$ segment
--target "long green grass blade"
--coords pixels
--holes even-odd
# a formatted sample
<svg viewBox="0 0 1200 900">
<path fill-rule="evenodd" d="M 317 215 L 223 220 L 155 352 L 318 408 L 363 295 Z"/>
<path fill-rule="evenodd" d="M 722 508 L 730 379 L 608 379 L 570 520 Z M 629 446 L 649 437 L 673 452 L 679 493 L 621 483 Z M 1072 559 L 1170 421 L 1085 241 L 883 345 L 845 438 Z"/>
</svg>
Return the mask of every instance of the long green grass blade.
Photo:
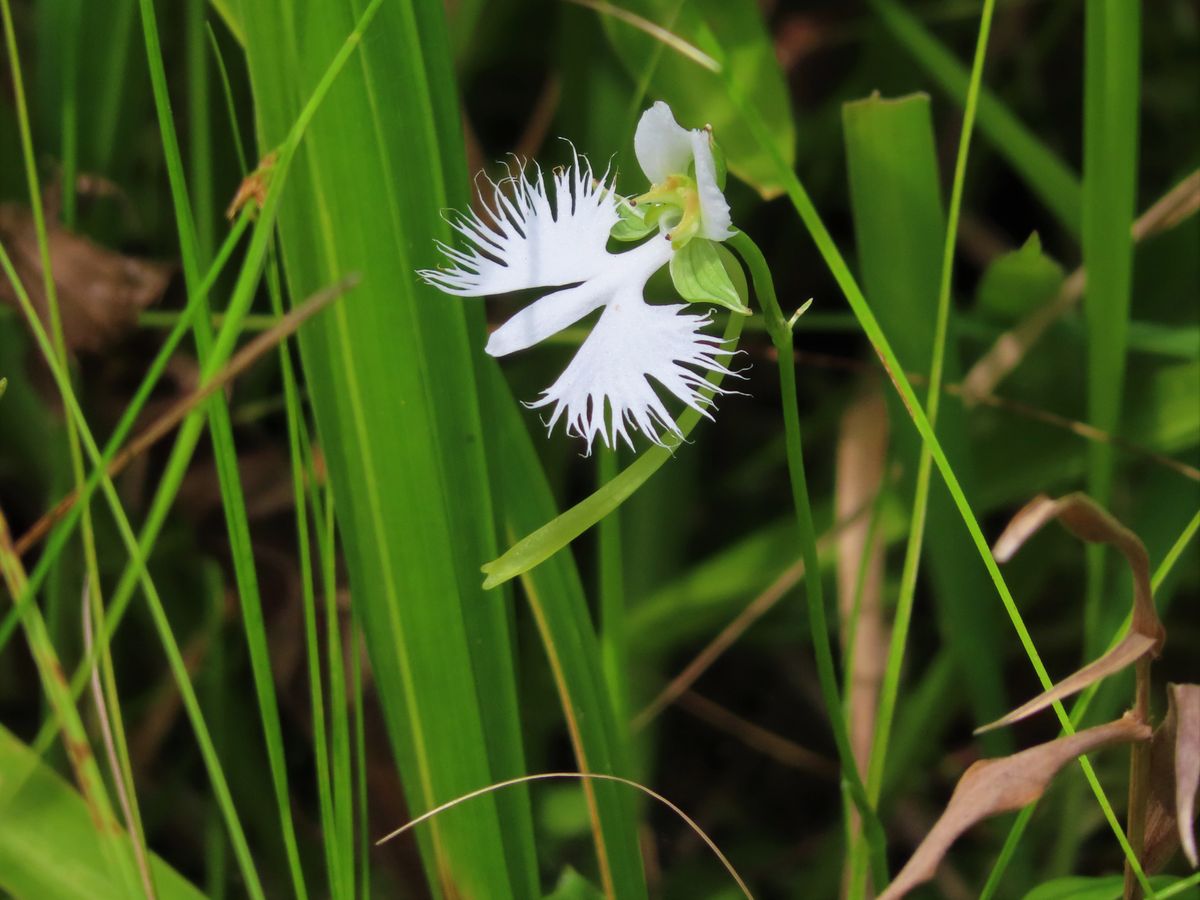
<svg viewBox="0 0 1200 900">
<path fill-rule="evenodd" d="M 980 132 L 1020 175 L 1065 228 L 1075 236 L 1081 233 L 1083 197 L 1079 180 L 1069 167 L 990 92 L 983 88 L 978 95 L 978 127 Z M 926 29 L 915 15 L 895 0 L 871 0 L 871 6 L 898 42 L 957 103 L 966 105 L 970 80 L 970 71 Z"/>
<path fill-rule="evenodd" d="M 443 12 L 439 3 L 383 4 L 355 62 L 332 89 L 330 101 L 315 118 L 280 220 L 285 269 L 293 297 L 346 272 L 362 271 L 363 285 L 354 298 L 301 338 L 301 353 L 346 551 L 355 614 L 363 625 L 387 724 L 411 809 L 416 813 L 470 790 L 524 772 L 507 614 L 480 591 L 476 572 L 495 546 L 490 495 L 467 320 L 483 311 L 451 302 L 418 284 L 413 272 L 434 257 L 434 238 L 447 236 L 439 211 L 464 198 L 465 169 Z M 297 87 L 311 83 L 358 15 L 360 3 L 290 2 L 243 2 L 241 10 L 261 147 L 277 144 L 298 107 Z M 440 894 L 503 897 L 533 896 L 538 889 L 527 792 L 518 792 L 440 817 L 421 838 L 430 882 Z"/>
<path fill-rule="evenodd" d="M 1125 377 L 1132 280 L 1133 242 L 1130 229 L 1135 216 L 1140 98 L 1140 4 L 1134 0 L 1098 0 L 1085 6 L 1083 261 L 1088 273 L 1083 304 L 1088 334 L 1087 377 L 1087 410 L 1089 423 L 1105 431 L 1114 432 L 1119 426 Z M 1088 548 L 1088 575 L 1084 625 L 1086 658 L 1092 659 L 1100 641 L 1105 555 L 1098 544 Z M 1088 455 L 1088 492 L 1100 505 L 1107 506 L 1112 495 L 1115 459 L 1111 445 L 1092 443 Z"/>
<path fill-rule="evenodd" d="M 284 846 L 295 897 L 305 900 L 307 892 L 291 809 L 281 723 L 270 664 L 268 645 L 244 495 L 241 488 L 237 455 L 226 397 L 219 391 L 206 402 L 211 436 L 252 671 Z M 190 201 L 183 159 L 175 130 L 153 3 L 143 0 L 141 10 L 146 49 L 180 243 L 185 282 L 190 295 L 197 295 L 200 308 L 192 323 L 200 367 L 209 367 L 214 353 L 214 339 L 206 295 L 201 293 L 204 252 L 213 222 L 211 176 L 202 168 L 195 174 L 203 194 L 196 205 Z M 208 158 L 205 137 L 208 133 L 207 86 L 202 65 L 205 55 L 202 30 L 197 18 L 189 30 L 189 54 L 200 71 L 192 73 L 192 129 L 197 158 Z M 193 218 L 193 207 L 201 212 L 199 220 Z"/>
<path fill-rule="evenodd" d="M 943 239 L 946 233 L 929 99 L 922 94 L 894 100 L 872 98 L 846 105 L 842 113 L 860 274 L 881 322 L 907 371 L 927 372 L 934 353 Z M 971 699 L 972 712 L 980 719 L 1005 710 L 1000 649 L 992 639 L 1000 622 L 997 608 L 977 602 L 990 589 L 984 569 L 973 559 L 969 536 L 956 524 L 958 515 L 948 494 L 939 483 L 928 493 L 928 529 L 939 537 L 926 554 L 934 589 L 938 626 Z M 963 408 L 956 403 L 946 409 L 937 424 L 939 438 L 954 463 L 956 473 L 969 492 L 973 477 Z M 922 444 L 899 397 L 892 396 L 889 407 L 893 438 L 906 472 L 919 475 Z M 917 558 L 906 559 L 902 590 L 893 633 L 896 640 L 906 635 L 917 570 Z M 894 699 L 899 659 L 894 655 L 881 698 L 881 716 L 888 716 L 889 695 Z M 928 475 L 912 483 L 914 513 L 927 502 L 919 493 L 929 490 Z M 877 798 L 883 779 L 882 756 L 875 753 L 870 785 Z M 948 377 L 955 379 L 960 367 L 953 343 L 945 349 Z M 887 741 L 886 727 L 877 732 L 876 741 Z M 909 222 L 909 228 L 895 229 L 896 221 Z"/>
</svg>

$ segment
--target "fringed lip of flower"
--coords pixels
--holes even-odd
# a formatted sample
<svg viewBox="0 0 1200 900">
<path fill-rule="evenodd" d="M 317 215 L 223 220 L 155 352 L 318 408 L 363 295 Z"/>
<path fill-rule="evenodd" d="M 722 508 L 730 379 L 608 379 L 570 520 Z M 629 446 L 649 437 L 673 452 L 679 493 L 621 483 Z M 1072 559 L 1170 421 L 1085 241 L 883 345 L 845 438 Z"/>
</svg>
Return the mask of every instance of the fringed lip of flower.
<svg viewBox="0 0 1200 900">
<path fill-rule="evenodd" d="M 621 440 L 633 448 L 631 432 L 640 431 L 656 444 L 665 445 L 663 436 L 684 436 L 659 394 L 659 387 L 684 405 L 711 418 L 712 394 L 725 393 L 706 382 L 706 373 L 731 374 L 724 364 L 732 352 L 719 338 L 703 332 L 711 317 L 685 313 L 686 305 L 650 305 L 644 299 L 645 282 L 677 253 L 678 235 L 657 233 L 626 252 L 610 253 L 607 248 L 611 230 L 621 218 L 611 170 L 597 178 L 589 162 L 572 149 L 572 163 L 547 177 L 539 167 L 519 166 L 491 189 L 481 212 L 457 213 L 447 219 L 467 244 L 462 250 L 438 243 L 450 267 L 418 271 L 424 282 L 457 296 L 485 296 L 538 288 L 555 288 L 519 311 L 491 335 L 485 350 L 495 358 L 526 349 L 603 308 L 600 318 L 560 377 L 529 407 L 551 407 L 546 427 L 550 428 L 563 418 L 567 432 L 585 439 L 589 454 L 597 436 L 611 449 Z M 717 187 L 706 131 L 684 132 L 661 102 L 643 115 L 635 142 L 638 158 L 648 176 L 693 172 L 698 209 L 691 220 L 696 233 L 729 235 L 728 206 Z M 691 227 L 684 211 L 664 221 L 663 228 Z M 702 160 L 697 135 L 704 137 Z M 680 152 L 686 139 L 688 159 Z"/>
</svg>

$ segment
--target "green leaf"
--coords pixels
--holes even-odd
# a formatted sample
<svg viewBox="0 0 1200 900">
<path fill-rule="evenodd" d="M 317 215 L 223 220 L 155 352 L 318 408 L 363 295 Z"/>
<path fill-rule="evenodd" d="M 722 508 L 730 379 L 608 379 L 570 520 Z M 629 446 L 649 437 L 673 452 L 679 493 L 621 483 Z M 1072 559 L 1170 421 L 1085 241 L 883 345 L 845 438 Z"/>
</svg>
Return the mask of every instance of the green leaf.
<svg viewBox="0 0 1200 900">
<path fill-rule="evenodd" d="M 281 209 L 279 228 L 287 281 L 293 299 L 353 271 L 363 275 L 353 299 L 301 331 L 301 355 L 321 446 L 325 450 L 356 615 L 363 628 L 386 724 L 412 814 L 525 771 L 507 611 L 479 590 L 477 567 L 495 551 L 494 516 L 475 371 L 482 358 L 482 305 L 451 301 L 419 283 L 413 272 L 436 259 L 435 239 L 450 239 L 439 210 L 467 205 L 467 181 L 456 89 L 441 2 L 385 4 L 311 125 Z M 519 788 L 480 798 L 438 817 L 418 832 L 430 883 L 437 895 L 524 898 L 540 894 L 527 790 Z M 261 149 L 279 143 L 296 111 L 298 85 L 312 83 L 352 27 L 363 4 L 350 0 L 244 0 L 241 8 Z"/>
<path fill-rule="evenodd" d="M 590 882 L 571 867 L 567 867 L 562 873 L 552 893 L 546 895 L 545 900 L 603 900 L 604 894 Z"/>
<path fill-rule="evenodd" d="M 1072 876 L 1054 879 L 1037 886 L 1024 895 L 1024 900 L 1119 900 L 1124 894 L 1124 878 L 1121 874 L 1112 876 L 1090 877 Z M 1157 889 L 1168 887 L 1174 880 L 1169 877 L 1159 876 L 1150 879 L 1150 883 Z"/>
<path fill-rule="evenodd" d="M 1049 301 L 1061 286 L 1064 277 L 1062 267 L 1043 253 L 1039 236 L 1035 231 L 1021 248 L 1001 255 L 986 270 L 977 290 L 977 307 L 980 313 L 1002 320 L 1016 320 Z"/>
<path fill-rule="evenodd" d="M 74 789 L 5 728 L 0 728 L 0 893 L 43 900 L 76 900 L 83 897 L 99 900 L 117 900 L 128 896 L 126 884 L 113 880 L 111 861 L 85 801 Z M 149 858 L 157 894 L 161 900 L 201 900 L 203 894 L 155 855 Z M 11 796 L 8 789 L 19 783 L 20 787 Z M 122 836 L 118 839 L 128 848 L 128 839 Z"/>
<path fill-rule="evenodd" d="M 748 315 L 750 310 L 747 304 L 745 277 L 743 273 L 741 292 L 735 285 L 719 252 L 719 245 L 712 241 L 694 237 L 671 257 L 669 269 L 675 288 L 683 298 L 691 302 L 718 304 L 735 312 Z M 732 265 L 736 270 L 741 271 L 731 254 Z"/>
<path fill-rule="evenodd" d="M 1084 165 L 1082 249 L 1087 278 L 1083 305 L 1088 332 L 1087 395 L 1088 423 L 1111 433 L 1119 427 L 1124 389 L 1131 298 L 1133 247 L 1131 228 L 1135 215 L 1140 97 L 1140 4 L 1134 0 L 1102 0 L 1085 6 Z M 1097 547 L 1088 553 L 1086 606 L 1084 615 L 1085 655 L 1094 655 L 1102 639 L 1100 607 L 1103 601 L 1104 556 Z M 1101 505 L 1107 505 L 1112 497 L 1115 468 L 1114 450 L 1110 444 L 1095 442 L 1088 446 L 1088 494 Z"/>
<path fill-rule="evenodd" d="M 685 4 L 675 0 L 633 0 L 621 6 L 658 25 L 716 58 L 726 71 L 717 76 L 624 20 L 602 15 L 605 29 L 623 65 L 636 81 L 650 70 L 650 93 L 669 102 L 680 125 L 692 129 L 711 123 L 716 140 L 721 143 L 729 170 L 767 198 L 777 196 L 783 189 L 771 158 L 748 131 L 735 105 L 729 100 L 725 82 L 728 78 L 768 123 L 774 148 L 790 165 L 794 158 L 795 130 L 787 88 L 759 8 L 753 0 L 697 0 Z"/>
</svg>

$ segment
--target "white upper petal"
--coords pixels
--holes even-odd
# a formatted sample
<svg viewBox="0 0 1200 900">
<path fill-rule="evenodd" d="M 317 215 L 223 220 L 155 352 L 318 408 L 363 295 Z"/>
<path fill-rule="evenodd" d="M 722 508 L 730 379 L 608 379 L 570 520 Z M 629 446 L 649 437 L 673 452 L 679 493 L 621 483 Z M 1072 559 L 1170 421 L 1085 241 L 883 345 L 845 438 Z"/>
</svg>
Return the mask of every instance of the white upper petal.
<svg viewBox="0 0 1200 900">
<path fill-rule="evenodd" d="M 450 221 L 452 226 L 468 241 L 465 251 L 438 244 L 453 266 L 417 272 L 422 279 L 448 293 L 466 296 L 499 294 L 529 288 L 561 285 L 584 281 L 602 271 L 609 257 L 605 249 L 611 229 L 618 220 L 615 194 L 606 176 L 596 180 L 589 165 L 576 156 L 572 166 L 553 172 L 553 205 L 540 168 L 532 179 L 523 168 L 493 188 L 489 206 L 482 215 L 473 212 Z"/>
<path fill-rule="evenodd" d="M 635 133 L 634 142 L 635 154 L 641 167 L 651 184 L 660 183 L 673 174 L 686 174 L 692 158 L 692 145 L 688 131 L 677 124 L 668 105 L 659 100 L 642 114 Z"/>
<path fill-rule="evenodd" d="M 716 241 L 723 241 L 732 235 L 730 209 L 717 183 L 715 162 L 710 143 L 710 137 L 707 130 L 694 130 L 690 135 L 695 164 L 696 182 L 700 201 L 701 231 L 704 237 Z"/>
</svg>

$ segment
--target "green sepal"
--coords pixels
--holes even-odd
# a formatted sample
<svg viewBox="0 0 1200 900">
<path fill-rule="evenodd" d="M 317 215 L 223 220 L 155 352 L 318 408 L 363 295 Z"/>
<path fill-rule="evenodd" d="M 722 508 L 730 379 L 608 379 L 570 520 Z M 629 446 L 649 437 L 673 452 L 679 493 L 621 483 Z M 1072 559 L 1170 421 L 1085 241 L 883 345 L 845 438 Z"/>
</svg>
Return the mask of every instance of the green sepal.
<svg viewBox="0 0 1200 900">
<path fill-rule="evenodd" d="M 696 237 L 692 239 L 671 257 L 670 272 L 675 288 L 683 298 L 691 302 L 713 303 L 742 314 L 749 314 L 745 276 L 733 255 L 715 242 Z"/>
<path fill-rule="evenodd" d="M 623 200 L 617 203 L 617 208 L 620 218 L 610 231 L 610 236 L 619 241 L 630 242 L 639 240 L 658 229 L 656 210 L 651 209 L 647 212 L 644 208 L 631 205 L 628 201 Z"/>
</svg>

